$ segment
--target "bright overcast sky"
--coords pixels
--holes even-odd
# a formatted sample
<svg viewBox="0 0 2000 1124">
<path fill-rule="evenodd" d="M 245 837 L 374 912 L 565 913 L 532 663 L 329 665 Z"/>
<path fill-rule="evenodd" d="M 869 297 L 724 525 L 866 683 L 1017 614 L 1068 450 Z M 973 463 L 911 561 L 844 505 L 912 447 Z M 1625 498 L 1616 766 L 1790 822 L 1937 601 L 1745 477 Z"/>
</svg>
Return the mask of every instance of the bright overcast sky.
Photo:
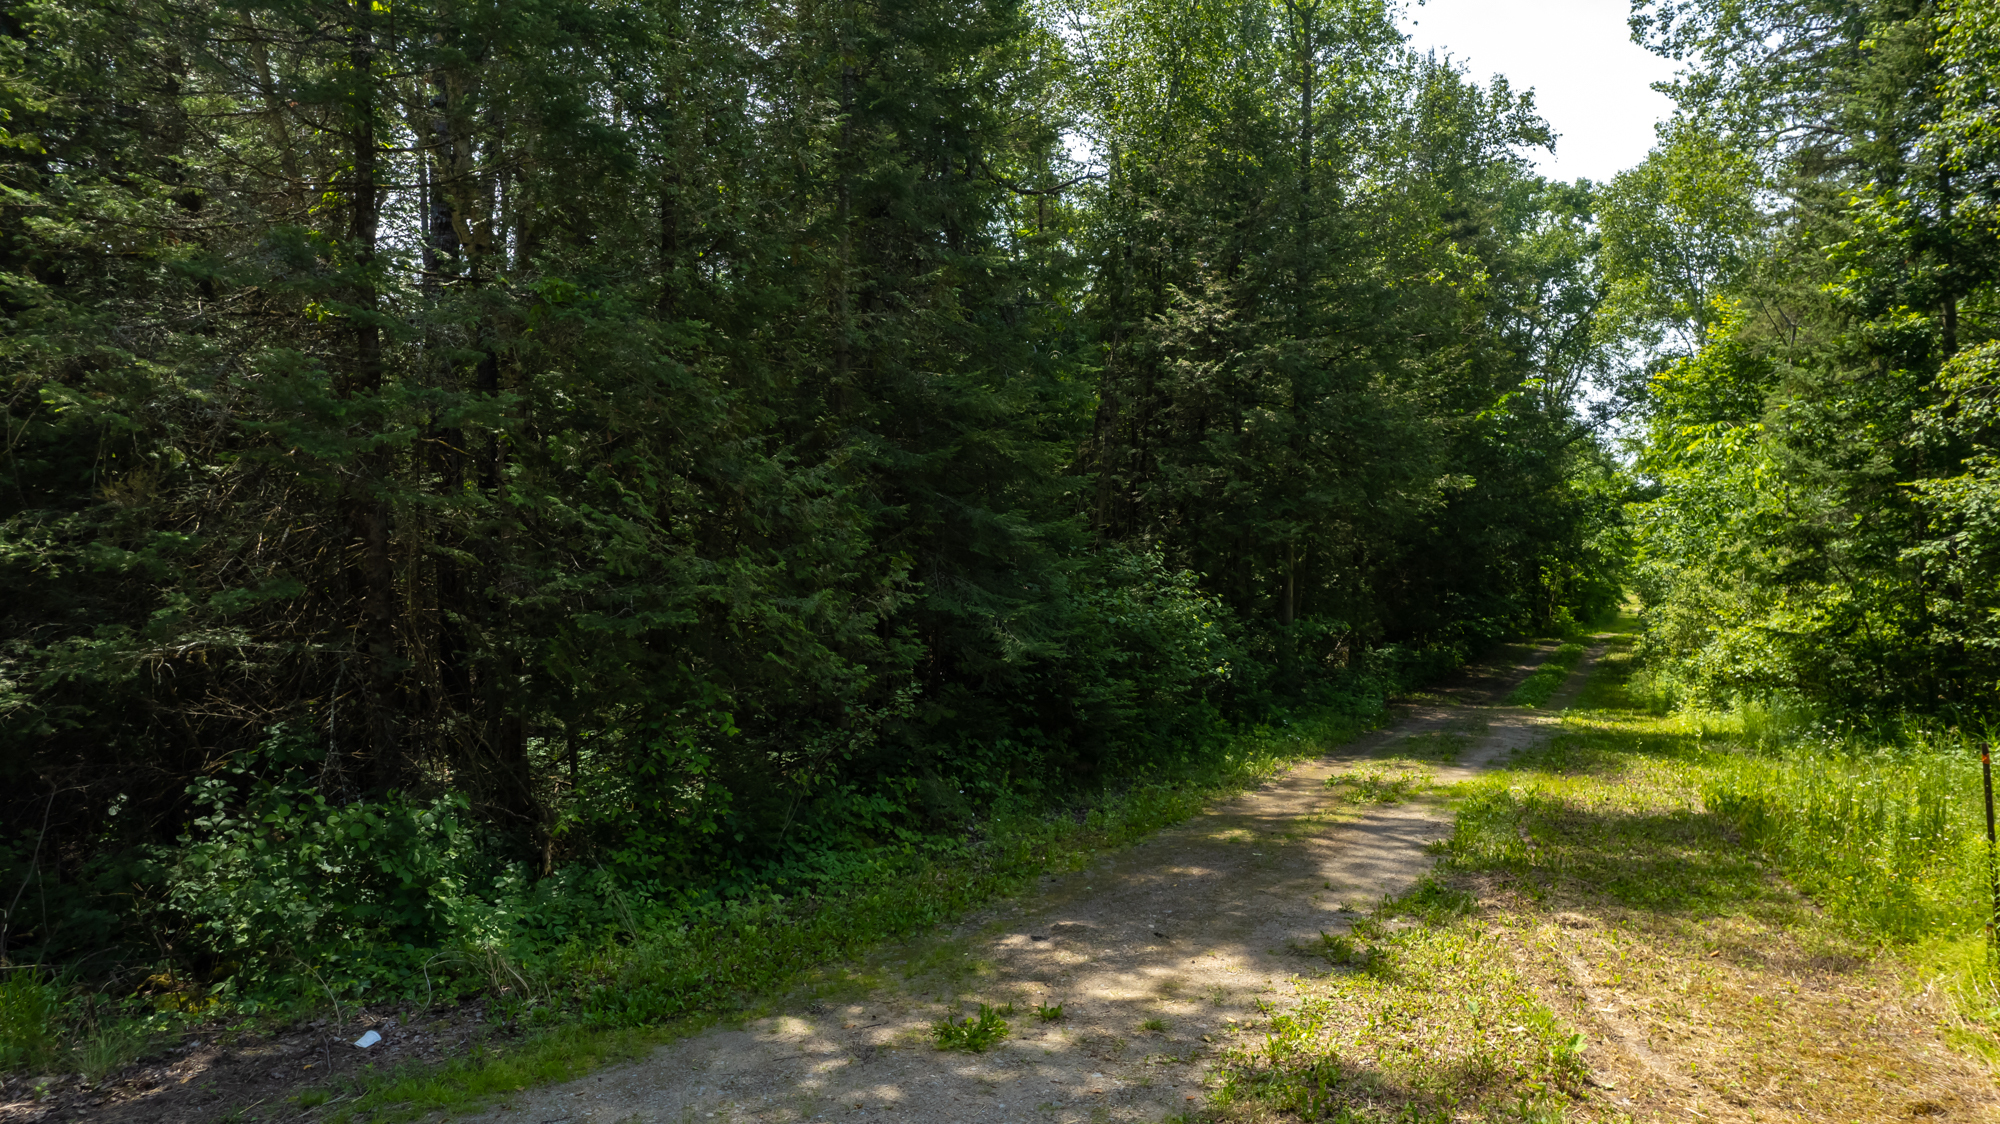
<svg viewBox="0 0 2000 1124">
<path fill-rule="evenodd" d="M 1559 135 L 1554 159 L 1542 152 L 1538 170 L 1552 178 L 1567 180 L 1585 177 L 1601 182 L 1643 159 L 1654 141 L 1654 123 L 1671 113 L 1671 100 L 1649 88 L 1649 83 L 1672 77 L 1674 64 L 1629 41 L 1627 0 L 1430 0 L 1418 7 L 1411 1 L 1402 20 L 1413 48 L 1447 53 L 1466 64 L 1471 76 L 1483 82 L 1499 72 L 1516 88 L 1533 87 L 1538 110 Z"/>
</svg>

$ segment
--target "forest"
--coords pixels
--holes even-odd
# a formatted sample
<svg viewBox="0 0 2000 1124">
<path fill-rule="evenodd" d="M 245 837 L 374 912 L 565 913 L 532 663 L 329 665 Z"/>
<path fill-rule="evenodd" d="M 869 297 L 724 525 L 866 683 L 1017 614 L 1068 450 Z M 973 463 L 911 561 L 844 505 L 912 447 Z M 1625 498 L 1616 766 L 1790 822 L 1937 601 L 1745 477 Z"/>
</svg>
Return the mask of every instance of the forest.
<svg viewBox="0 0 2000 1124">
<path fill-rule="evenodd" d="M 1214 763 L 1238 734 L 1325 712 L 1358 716 L 1504 637 L 1559 632 L 1636 599 L 1647 669 L 1671 706 L 1783 705 L 1856 721 L 1984 728 L 2000 678 L 2000 9 L 1972 0 L 1634 0 L 1634 38 L 1682 64 L 1652 156 L 1606 183 L 1543 179 L 1533 157 L 1561 144 L 1526 90 L 1407 46 L 1388 0 L 12 0 L 0 9 L 0 459 L 0 962 L 19 985 L 76 987 L 152 1010 L 478 990 L 518 964 L 741 908 L 823 900 L 977 842 L 994 816 L 1051 814 Z"/>
</svg>

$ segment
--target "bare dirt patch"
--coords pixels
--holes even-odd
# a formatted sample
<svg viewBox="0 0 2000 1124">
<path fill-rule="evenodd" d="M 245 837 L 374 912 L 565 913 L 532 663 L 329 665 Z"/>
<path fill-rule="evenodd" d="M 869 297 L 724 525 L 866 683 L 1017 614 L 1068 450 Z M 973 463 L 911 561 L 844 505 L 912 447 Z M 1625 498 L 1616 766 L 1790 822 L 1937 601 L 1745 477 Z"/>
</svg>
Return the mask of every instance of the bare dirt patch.
<svg viewBox="0 0 2000 1124">
<path fill-rule="evenodd" d="M 489 1023 L 483 1002 L 428 1011 L 404 1007 L 344 1009 L 342 1021 L 324 1018 L 263 1034 L 216 1026 L 202 1029 L 177 1046 L 92 1085 L 80 1073 L 40 1078 L 14 1078 L 0 1085 L 0 1122 L 85 1121 L 107 1124 L 204 1124 L 232 1112 L 268 1120 L 300 1116 L 299 1095 L 365 1068 L 431 1064 L 461 1055 L 506 1031 Z M 382 1039 L 364 1051 L 351 1043 L 371 1029 Z"/>
</svg>

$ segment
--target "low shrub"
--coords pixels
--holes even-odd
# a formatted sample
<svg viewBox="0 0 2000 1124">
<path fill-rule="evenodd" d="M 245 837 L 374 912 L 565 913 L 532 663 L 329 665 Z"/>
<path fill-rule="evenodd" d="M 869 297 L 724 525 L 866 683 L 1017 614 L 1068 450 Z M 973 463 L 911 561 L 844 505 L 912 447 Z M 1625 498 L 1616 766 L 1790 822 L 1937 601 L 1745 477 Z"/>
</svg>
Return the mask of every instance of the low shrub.
<svg viewBox="0 0 2000 1124">
<path fill-rule="evenodd" d="M 40 1069 L 53 1062 L 58 1046 L 57 1021 L 59 1009 L 57 990 L 43 981 L 31 968 L 16 968 L 0 979 L 0 1066 L 10 1071 Z"/>
</svg>

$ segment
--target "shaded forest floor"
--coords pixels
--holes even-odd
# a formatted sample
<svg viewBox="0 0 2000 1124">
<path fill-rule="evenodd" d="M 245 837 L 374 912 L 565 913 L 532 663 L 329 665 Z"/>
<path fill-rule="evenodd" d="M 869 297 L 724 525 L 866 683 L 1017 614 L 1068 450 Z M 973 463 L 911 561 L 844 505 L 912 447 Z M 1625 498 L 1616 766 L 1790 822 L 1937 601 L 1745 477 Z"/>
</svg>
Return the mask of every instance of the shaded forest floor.
<svg viewBox="0 0 2000 1124">
<path fill-rule="evenodd" d="M 1393 722 L 1133 846 L 1111 850 L 927 937 L 815 972 L 786 994 L 723 1022 L 627 1033 L 561 1030 L 447 1096 L 416 1081 L 353 1080 L 363 1066 L 460 1067 L 495 1043 L 476 1008 L 404 1022 L 394 1011 L 351 1013 L 340 1035 L 310 1027 L 229 1050 L 198 1046 L 155 1066 L 153 1095 L 13 1100 L 0 1118 L 62 1120 L 396 1120 L 471 1115 L 491 1124 L 860 1120 L 1001 1122 L 1204 1121 L 1906 1120 L 1995 1118 L 2000 1098 L 1958 1001 L 1892 952 L 1857 941 L 1755 858 L 1703 804 L 1699 737 L 1625 698 L 1630 638 L 1622 632 L 1593 637 L 1586 650 L 1518 647 L 1402 703 Z M 364 1020 L 386 1036 L 372 1056 L 343 1045 Z M 937 1048 L 937 1028 L 970 1027 L 977 1050 Z M 235 1073 L 235 1083 L 197 1095 L 202 1082 Z M 347 1071 L 330 1083 L 307 1066 Z"/>
</svg>

